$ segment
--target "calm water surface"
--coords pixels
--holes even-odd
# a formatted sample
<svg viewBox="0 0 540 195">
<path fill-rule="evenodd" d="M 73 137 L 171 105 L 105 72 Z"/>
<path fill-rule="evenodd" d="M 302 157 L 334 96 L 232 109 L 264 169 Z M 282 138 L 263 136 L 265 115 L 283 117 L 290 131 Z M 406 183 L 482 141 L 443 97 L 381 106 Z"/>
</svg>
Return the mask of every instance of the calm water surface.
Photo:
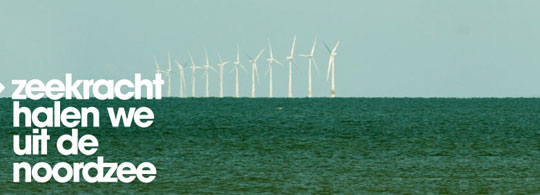
<svg viewBox="0 0 540 195">
<path fill-rule="evenodd" d="M 540 99 L 417 99 L 399 98 L 303 99 L 165 99 L 161 101 L 63 101 L 61 105 L 81 107 L 94 106 L 101 108 L 101 128 L 81 128 L 79 134 L 93 134 L 99 139 L 100 146 L 96 156 L 60 156 L 55 150 L 54 140 L 61 134 L 70 133 L 70 128 L 50 128 L 49 156 L 16 156 L 13 152 L 13 134 L 30 134 L 30 129 L 16 129 L 12 127 L 12 100 L 0 99 L 0 191 L 16 193 L 27 192 L 39 192 L 138 193 L 220 193 L 234 194 L 247 193 L 315 193 L 319 194 L 414 193 L 540 193 Z M 35 162 L 44 161 L 54 164 L 58 162 L 95 162 L 97 156 L 104 156 L 106 162 L 152 162 L 158 168 L 158 176 L 153 183 L 145 184 L 138 182 L 130 184 L 44 183 L 18 184 L 12 183 L 12 163 L 20 161 Z M 155 124 L 149 128 L 111 128 L 105 107 L 129 107 L 149 106 L 156 114 Z M 27 106 L 52 106 L 52 100 L 20 102 Z"/>
</svg>

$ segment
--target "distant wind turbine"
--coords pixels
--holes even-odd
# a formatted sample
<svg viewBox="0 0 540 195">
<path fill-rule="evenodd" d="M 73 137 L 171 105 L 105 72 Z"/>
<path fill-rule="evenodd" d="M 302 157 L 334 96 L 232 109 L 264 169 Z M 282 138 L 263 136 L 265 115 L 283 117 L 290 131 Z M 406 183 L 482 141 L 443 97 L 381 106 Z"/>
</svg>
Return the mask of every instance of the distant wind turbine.
<svg viewBox="0 0 540 195">
<path fill-rule="evenodd" d="M 186 87 L 185 83 L 184 68 L 176 59 L 175 61 L 177 65 L 179 70 L 180 82 L 180 97 L 184 97 L 184 91 Z"/>
<path fill-rule="evenodd" d="M 169 65 L 169 69 L 167 70 L 161 70 L 157 61 L 156 57 L 154 55 L 154 60 L 156 67 L 156 74 L 158 74 L 165 73 L 168 78 L 169 76 L 168 81 L 169 81 L 168 83 L 169 87 L 168 91 L 168 95 L 170 98 L 170 74 L 172 70 L 170 66 L 170 62 Z"/>
<path fill-rule="evenodd" d="M 268 41 L 269 47 L 269 58 L 266 60 L 270 63 L 268 64 L 268 68 L 267 72 L 269 73 L 269 97 L 273 97 L 273 75 L 272 64 L 274 63 L 278 63 L 276 64 L 283 65 L 273 57 L 273 52 L 272 48 L 271 43 L 272 42 Z"/>
<path fill-rule="evenodd" d="M 195 65 L 192 55 L 190 54 L 192 53 L 189 54 L 191 62 L 191 67 L 190 67 L 192 71 L 192 96 L 195 97 L 195 80 L 196 82 L 195 73 L 196 69 L 200 69 L 201 68 Z"/>
<path fill-rule="evenodd" d="M 325 44 L 325 45 L 330 54 L 329 61 L 327 77 L 327 81 L 330 77 L 330 71 L 332 75 L 331 86 L 331 97 L 335 97 L 336 90 L 335 87 L 335 56 L 337 55 L 336 51 L 340 43 L 340 41 L 338 41 L 333 49 L 331 51 L 330 48 Z"/>
<path fill-rule="evenodd" d="M 220 61 L 221 62 L 216 65 L 219 67 L 220 83 L 220 97 L 223 97 L 223 70 L 225 65 L 231 62 L 228 61 L 224 62 L 221 57 L 222 56 L 218 55 Z"/>
<path fill-rule="evenodd" d="M 293 61 L 296 65 L 296 62 L 294 60 L 294 51 L 296 39 L 296 34 L 293 39 L 293 43 L 292 45 L 291 52 L 290 56 L 287 56 L 286 59 L 288 61 L 289 67 L 289 75 L 288 92 L 288 97 L 292 97 L 292 65 Z"/>
<path fill-rule="evenodd" d="M 161 70 L 157 61 L 156 57 L 154 56 L 153 56 L 156 67 L 156 74 L 161 74 L 163 72 L 165 72 Z"/>
<path fill-rule="evenodd" d="M 308 59 L 308 97 L 312 97 L 312 63 L 314 64 L 317 71 L 318 73 L 318 67 L 316 62 L 314 58 L 314 53 L 317 41 L 317 38 L 315 38 L 315 40 L 311 49 L 311 53 L 309 54 L 303 54 L 299 56 L 307 57 Z"/>
<path fill-rule="evenodd" d="M 241 68 L 245 71 L 247 72 L 246 68 L 241 64 L 240 59 L 240 55 L 239 46 L 237 46 L 237 57 L 235 62 L 233 62 L 234 66 L 234 70 L 236 74 L 235 87 L 235 97 L 239 97 L 239 75 L 238 70 Z"/>
<path fill-rule="evenodd" d="M 171 77 L 170 73 L 172 72 L 171 64 L 170 51 L 168 54 L 168 60 L 169 68 L 165 71 L 166 75 L 168 78 L 168 97 L 172 96 L 171 95 Z"/>
<path fill-rule="evenodd" d="M 210 66 L 208 55 L 208 53 L 205 49 L 206 59 L 206 63 L 203 67 L 205 71 L 204 70 L 204 74 L 206 82 L 206 91 L 205 96 L 208 97 L 209 97 L 209 74 L 208 70 L 210 69 L 217 72 L 212 66 Z"/>
<path fill-rule="evenodd" d="M 256 75 L 258 81 L 259 77 L 258 71 L 257 67 L 257 64 L 256 64 L 258 60 L 261 56 L 265 49 L 262 49 L 256 57 L 257 58 L 253 59 L 252 58 L 248 56 L 250 59 L 249 61 L 252 65 L 252 97 L 255 97 L 255 91 L 256 87 L 255 84 L 256 82 L 255 77 Z"/>
</svg>

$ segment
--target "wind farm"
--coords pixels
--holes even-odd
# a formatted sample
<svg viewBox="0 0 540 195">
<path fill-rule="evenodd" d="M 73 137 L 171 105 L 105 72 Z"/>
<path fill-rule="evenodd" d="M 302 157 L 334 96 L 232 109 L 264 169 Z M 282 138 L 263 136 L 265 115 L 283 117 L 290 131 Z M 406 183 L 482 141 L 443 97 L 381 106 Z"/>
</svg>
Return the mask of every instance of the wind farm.
<svg viewBox="0 0 540 195">
<path fill-rule="evenodd" d="M 185 67 L 191 69 L 191 97 L 217 97 L 221 98 L 226 97 L 266 97 L 271 98 L 275 97 L 275 92 L 283 92 L 287 89 L 284 97 L 294 98 L 313 97 L 313 89 L 316 88 L 320 97 L 336 97 L 336 79 L 335 62 L 340 41 L 337 41 L 333 47 L 331 48 L 323 41 L 327 53 L 322 55 L 318 55 L 316 46 L 319 41 L 316 35 L 310 47 L 305 47 L 301 44 L 297 45 L 297 36 L 293 35 L 289 52 L 283 58 L 287 66 L 279 61 L 280 57 L 276 53 L 270 40 L 267 41 L 267 47 L 257 51 L 256 56 L 252 57 L 247 52 L 243 53 L 247 58 L 242 60 L 240 57 L 241 53 L 239 44 L 236 47 L 236 55 L 230 60 L 220 54 L 214 54 L 217 58 L 213 67 L 208 50 L 204 49 L 204 54 L 203 65 L 197 65 L 196 60 L 190 51 L 188 53 L 189 63 L 185 63 L 181 64 L 178 59 L 185 59 L 185 56 L 179 55 L 174 55 L 173 60 L 170 51 L 167 54 L 168 69 L 161 69 L 158 58 L 154 55 L 155 74 L 162 74 L 167 84 L 167 97 L 171 97 L 171 89 L 173 85 L 171 81 L 171 74 L 177 70 L 172 70 L 172 60 L 177 66 L 179 87 L 174 89 L 179 89 L 178 97 L 182 98 L 187 97 L 185 93 L 188 85 L 185 78 Z M 257 89 L 260 84 L 260 79 L 258 63 L 263 55 L 267 55 L 265 58 L 267 63 L 266 70 L 263 77 L 267 77 L 263 83 L 268 81 L 268 94 L 257 94 Z M 326 74 L 326 79 L 313 76 L 313 67 L 319 74 L 319 69 L 316 58 L 328 58 L 328 66 Z M 302 71 L 298 70 L 302 67 L 307 67 L 306 73 L 307 75 L 307 94 L 300 94 L 298 90 L 293 92 L 293 83 L 301 84 L 305 82 Z M 247 85 L 246 78 L 250 78 L 251 92 L 249 96 L 243 96 L 240 94 L 241 86 Z M 278 80 L 279 85 L 275 85 L 276 68 L 284 68 L 282 73 L 287 72 L 287 75 L 283 75 L 287 80 Z M 203 87 L 198 85 L 197 78 L 203 78 L 205 91 L 203 96 L 197 95 L 197 87 Z M 295 51 L 297 47 L 308 52 L 297 55 L 308 60 L 295 61 Z M 248 77 L 242 76 L 241 71 L 248 72 L 243 62 L 251 64 L 251 70 Z M 234 89 L 234 94 L 227 94 L 225 89 Z M 226 72 L 234 74 L 232 77 L 226 77 Z M 229 78 L 234 83 L 228 83 L 225 77 Z M 325 92 L 321 92 L 324 87 L 330 88 Z M 232 63 L 232 67 L 228 69 L 228 63 Z M 213 71 L 218 74 L 212 74 Z M 275 64 L 281 65 L 276 67 Z M 314 84 L 315 80 L 319 81 Z M 196 71 L 200 69 L 203 71 Z"/>
</svg>

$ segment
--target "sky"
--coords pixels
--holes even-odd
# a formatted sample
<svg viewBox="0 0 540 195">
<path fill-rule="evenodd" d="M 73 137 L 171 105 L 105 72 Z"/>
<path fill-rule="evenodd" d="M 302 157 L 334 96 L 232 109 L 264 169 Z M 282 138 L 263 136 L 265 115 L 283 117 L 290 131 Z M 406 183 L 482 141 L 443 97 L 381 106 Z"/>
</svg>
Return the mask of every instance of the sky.
<svg viewBox="0 0 540 195">
<path fill-rule="evenodd" d="M 134 73 L 142 73 L 145 78 L 152 78 L 155 70 L 153 55 L 163 68 L 167 66 L 167 53 L 182 63 L 187 62 L 191 51 L 197 64 L 202 65 L 204 61 L 204 49 L 208 50 L 212 65 L 218 64 L 218 53 L 226 60 L 235 60 L 236 44 L 240 46 L 242 63 L 249 69 L 247 55 L 254 56 L 271 41 L 276 58 L 283 63 L 290 50 L 293 36 L 298 36 L 295 55 L 309 52 L 316 36 L 318 40 L 315 55 L 319 70 L 313 72 L 313 95 L 319 97 L 329 97 L 331 84 L 327 80 L 328 53 L 323 43 L 333 46 L 337 41 L 341 42 L 336 55 L 336 88 L 338 97 L 540 97 L 540 1 L 532 0 L 508 1 L 498 0 L 456 1 L 446 0 L 354 0 L 319 1 L 305 0 L 254 0 L 116 1 L 47 1 L 9 0 L 0 3 L 0 80 L 8 88 L 0 96 L 10 95 L 14 88 L 10 84 L 12 79 L 63 79 L 65 73 L 72 73 L 76 79 L 132 79 Z M 307 58 L 296 56 L 297 65 L 293 67 L 293 96 L 307 97 Z M 274 96 L 287 96 L 288 68 L 277 65 L 274 69 Z M 260 76 L 257 86 L 257 96 L 268 97 L 267 51 L 258 64 Z M 247 97 L 251 94 L 251 72 L 240 72 L 240 94 Z M 224 83 L 226 97 L 234 95 L 234 77 L 230 63 L 226 68 Z M 210 77 L 210 95 L 218 96 L 218 74 L 211 72 Z M 172 81 L 172 96 L 179 96 L 178 70 L 173 66 Z M 197 96 L 204 96 L 204 82 L 201 71 L 196 76 Z M 190 95 L 191 72 L 186 70 L 187 91 Z"/>
</svg>

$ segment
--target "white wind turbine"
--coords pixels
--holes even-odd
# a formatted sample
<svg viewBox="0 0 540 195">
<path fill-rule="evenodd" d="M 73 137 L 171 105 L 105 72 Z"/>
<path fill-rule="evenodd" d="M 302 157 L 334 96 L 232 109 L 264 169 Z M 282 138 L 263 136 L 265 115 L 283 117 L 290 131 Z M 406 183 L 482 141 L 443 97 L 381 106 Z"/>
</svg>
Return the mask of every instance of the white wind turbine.
<svg viewBox="0 0 540 195">
<path fill-rule="evenodd" d="M 329 61 L 327 77 L 327 81 L 330 77 L 330 72 L 332 73 L 331 88 L 331 97 L 335 97 L 336 90 L 335 87 L 335 56 L 337 55 L 336 50 L 340 43 L 340 41 L 338 41 L 333 49 L 331 51 L 330 49 L 325 43 L 325 45 L 330 54 Z"/>
<path fill-rule="evenodd" d="M 273 57 L 273 53 L 272 48 L 270 41 L 268 41 L 269 47 L 269 58 L 266 60 L 270 63 L 268 64 L 268 68 L 267 72 L 269 73 L 269 97 L 273 97 L 273 77 L 272 64 L 274 63 L 278 63 L 276 64 L 283 65 Z"/>
<path fill-rule="evenodd" d="M 220 83 L 220 97 L 223 97 L 223 70 L 225 65 L 231 62 L 228 61 L 224 62 L 221 57 L 222 56 L 218 55 L 220 61 L 221 62 L 216 65 L 219 67 Z"/>
<path fill-rule="evenodd" d="M 240 55 L 239 46 L 237 46 L 237 57 L 235 62 L 233 62 L 234 66 L 234 70 L 236 74 L 235 87 L 235 97 L 239 97 L 239 75 L 238 71 L 240 67 L 241 68 L 245 71 L 247 72 L 246 68 L 240 63 Z"/>
<path fill-rule="evenodd" d="M 256 64 L 258 60 L 261 56 L 265 49 L 262 49 L 256 57 L 257 58 L 253 59 L 252 58 L 248 56 L 250 59 L 249 61 L 252 65 L 252 97 L 255 97 L 255 82 L 256 84 L 255 76 L 257 76 L 257 81 L 259 78 L 258 70 L 257 68 L 257 64 Z"/>
<path fill-rule="evenodd" d="M 317 71 L 318 73 L 318 67 L 316 62 L 314 58 L 314 53 L 317 41 L 317 38 L 315 38 L 315 40 L 311 49 L 311 53 L 309 54 L 302 54 L 299 56 L 307 57 L 308 59 L 308 97 L 312 97 L 312 63 L 314 64 Z"/>
<path fill-rule="evenodd" d="M 170 96 L 170 74 L 172 71 L 172 70 L 170 66 L 170 58 L 169 59 L 169 69 L 167 70 L 161 70 L 157 61 L 156 57 L 154 55 L 154 59 L 156 67 L 156 74 L 158 74 L 165 73 L 168 78 L 168 87 L 169 85 L 168 93 L 169 98 Z M 170 57 L 170 55 L 168 56 Z"/>
<path fill-rule="evenodd" d="M 191 67 L 190 67 L 192 71 L 192 96 L 195 97 L 195 85 L 196 87 L 195 83 L 196 79 L 195 78 L 195 73 L 196 69 L 200 69 L 200 67 L 196 66 L 193 59 L 191 54 L 189 54 L 191 62 Z"/>
<path fill-rule="evenodd" d="M 153 56 L 156 67 L 156 74 L 161 74 L 163 71 L 164 73 L 164 71 L 160 69 L 159 65 L 155 56 Z"/>
<path fill-rule="evenodd" d="M 186 87 L 185 80 L 184 72 L 184 68 L 176 59 L 175 61 L 177 65 L 179 70 L 180 82 L 180 97 L 184 97 L 184 91 Z"/>
<path fill-rule="evenodd" d="M 292 64 L 293 62 L 296 63 L 294 60 L 294 51 L 296 39 L 296 34 L 293 39 L 293 42 L 290 56 L 287 56 L 286 59 L 288 61 L 289 67 L 289 75 L 288 92 L 288 97 L 292 97 Z"/>
<path fill-rule="evenodd" d="M 206 59 L 206 63 L 207 64 L 203 65 L 204 70 L 205 70 L 204 74 L 206 82 L 206 91 L 205 96 L 208 97 L 209 97 L 209 74 L 208 70 L 210 69 L 217 72 L 215 69 L 216 68 L 211 67 L 209 62 L 208 53 L 205 49 Z"/>
<path fill-rule="evenodd" d="M 172 96 L 171 95 L 171 77 L 170 73 L 172 72 L 171 64 L 170 51 L 168 54 L 168 60 L 169 68 L 165 71 L 166 75 L 168 78 L 168 97 Z"/>
</svg>

